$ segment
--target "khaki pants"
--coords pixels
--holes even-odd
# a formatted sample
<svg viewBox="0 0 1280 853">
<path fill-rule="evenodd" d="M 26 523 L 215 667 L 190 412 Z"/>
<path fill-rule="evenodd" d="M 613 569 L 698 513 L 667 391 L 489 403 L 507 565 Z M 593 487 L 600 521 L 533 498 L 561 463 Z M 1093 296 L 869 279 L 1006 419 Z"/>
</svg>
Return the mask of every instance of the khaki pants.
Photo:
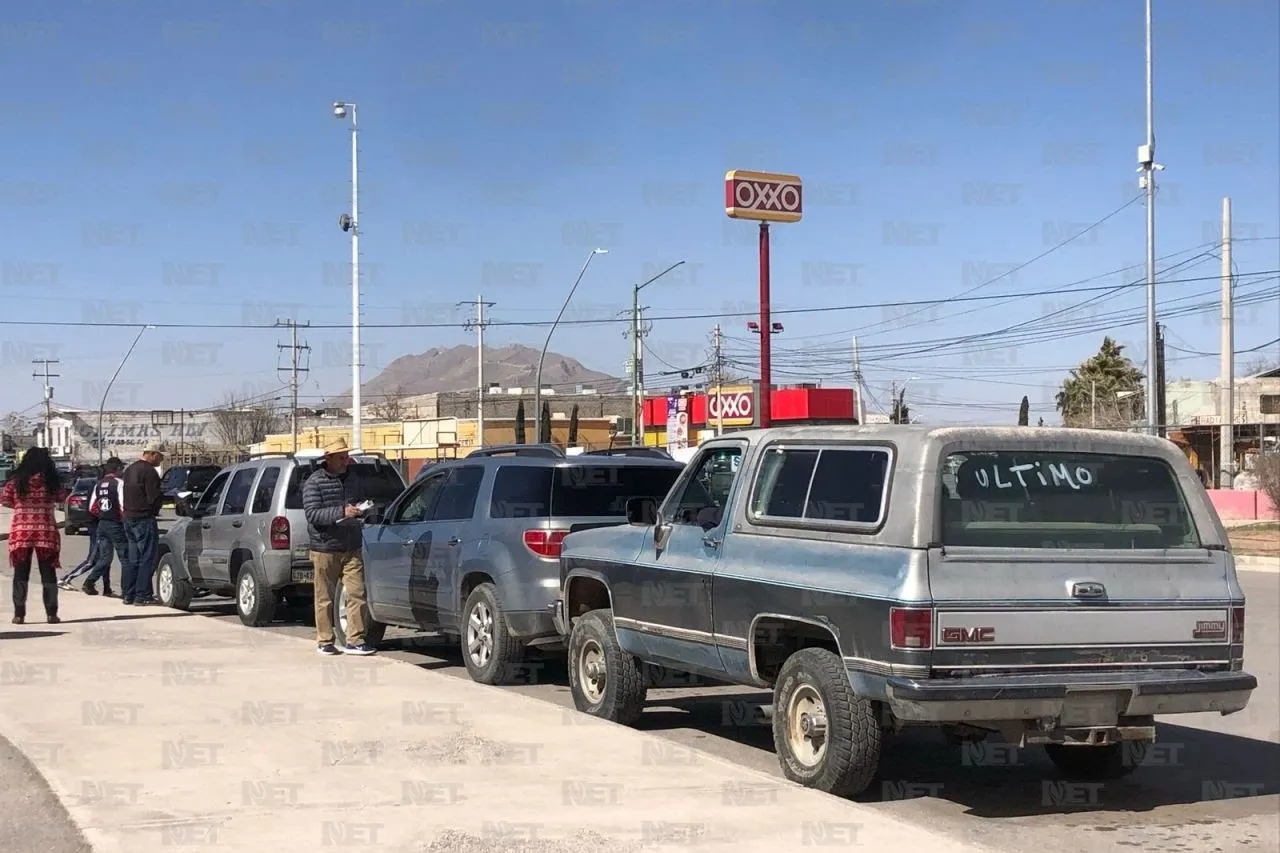
<svg viewBox="0 0 1280 853">
<path fill-rule="evenodd" d="M 313 581 L 314 585 L 315 619 L 318 644 L 323 645 L 335 642 L 333 619 L 333 603 L 339 582 L 343 583 L 347 597 L 347 615 L 348 621 L 346 643 L 357 646 L 365 641 L 364 609 L 366 602 L 363 561 L 361 552 L 326 553 L 311 551 L 310 558 L 314 568 Z"/>
</svg>

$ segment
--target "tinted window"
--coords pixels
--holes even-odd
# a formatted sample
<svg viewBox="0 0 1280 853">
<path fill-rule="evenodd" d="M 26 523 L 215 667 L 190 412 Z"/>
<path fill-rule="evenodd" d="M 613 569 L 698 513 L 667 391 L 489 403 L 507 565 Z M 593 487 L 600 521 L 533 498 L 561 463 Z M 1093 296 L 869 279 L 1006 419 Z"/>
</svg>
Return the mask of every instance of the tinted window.
<svg viewBox="0 0 1280 853">
<path fill-rule="evenodd" d="M 185 485 L 188 490 L 199 491 L 212 481 L 220 470 L 215 468 L 213 469 L 199 469 L 190 471 L 187 476 L 185 481 Z"/>
<path fill-rule="evenodd" d="M 380 507 L 387 506 L 404 491 L 404 483 L 394 468 L 387 464 L 356 463 L 349 466 L 348 471 L 354 471 L 360 478 L 365 497 Z M 314 469 L 309 463 L 300 462 L 294 469 L 289 482 L 289 489 L 286 496 L 286 509 L 302 510 L 301 486 Z"/>
<path fill-rule="evenodd" d="M 217 506 L 222 493 L 230 476 L 228 471 L 217 476 L 200 496 L 194 508 L 198 513 L 211 513 Z"/>
<path fill-rule="evenodd" d="M 252 468 L 246 468 L 235 473 L 227 491 L 227 495 L 222 507 L 220 515 L 231 515 L 242 514 L 247 506 L 251 488 L 258 469 Z"/>
<path fill-rule="evenodd" d="M 497 469 L 491 496 L 490 516 L 494 518 L 548 518 L 553 475 L 552 468 L 514 465 L 504 465 Z"/>
<path fill-rule="evenodd" d="M 470 519 L 473 514 L 480 487 L 484 474 L 484 469 L 478 465 L 453 469 L 435 507 L 430 516 L 431 520 L 436 521 Z"/>
<path fill-rule="evenodd" d="M 93 478 L 84 478 L 76 481 L 73 491 L 76 493 L 84 494 L 90 492 L 97 483 L 97 479 Z"/>
<path fill-rule="evenodd" d="M 1137 549 L 1198 548 L 1201 542 L 1173 470 L 1164 462 L 1153 458 L 1082 453 L 1008 452 L 953 454 L 947 462 L 957 461 L 954 490 L 945 490 L 941 503 L 942 541 L 944 545 L 996 547 L 1094 549 Z"/>
<path fill-rule="evenodd" d="M 425 521 L 441 496 L 448 478 L 447 473 L 441 473 L 418 481 L 411 489 L 405 501 L 400 505 L 391 521 L 395 523 L 407 524 Z"/>
<path fill-rule="evenodd" d="M 760 465 L 751 505 L 754 514 L 779 518 L 800 518 L 804 516 L 805 502 L 819 452 L 815 450 L 772 448 L 765 453 Z"/>
<path fill-rule="evenodd" d="M 661 502 L 683 470 L 678 467 L 653 467 L 633 465 L 568 465 L 554 468 L 551 504 L 551 514 L 560 517 L 625 517 L 627 501 L 632 498 L 649 498 Z"/>
<path fill-rule="evenodd" d="M 168 488 L 176 486 L 181 483 L 186 470 L 184 467 L 175 467 L 167 470 L 161 478 L 161 482 L 162 488 Z"/>
<path fill-rule="evenodd" d="M 265 469 L 255 490 L 252 504 L 251 513 L 256 514 L 269 512 L 271 508 L 275 490 L 281 471 L 280 466 L 272 466 Z"/>
<path fill-rule="evenodd" d="M 742 453 L 742 447 L 725 447 L 707 451 L 705 455 L 690 463 L 696 467 L 684 488 L 677 503 L 671 511 L 672 522 L 682 524 L 695 524 L 711 529 L 719 524 L 728 501 L 730 491 L 740 466 Z"/>
<path fill-rule="evenodd" d="M 882 450 L 841 450 L 823 449 L 820 454 L 805 503 L 804 518 L 878 525 L 881 519 L 885 489 L 890 463 L 890 454 Z"/>
</svg>

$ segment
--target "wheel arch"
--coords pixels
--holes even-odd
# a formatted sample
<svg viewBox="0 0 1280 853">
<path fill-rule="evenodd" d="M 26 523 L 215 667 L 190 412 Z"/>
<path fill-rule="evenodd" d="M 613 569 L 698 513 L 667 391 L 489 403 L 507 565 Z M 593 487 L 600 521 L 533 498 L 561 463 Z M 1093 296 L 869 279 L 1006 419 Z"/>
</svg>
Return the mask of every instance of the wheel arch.
<svg viewBox="0 0 1280 853">
<path fill-rule="evenodd" d="M 593 571 L 575 570 L 568 575 L 564 583 L 564 616 L 567 623 L 571 625 L 573 620 L 592 610 L 603 609 L 612 610 L 612 594 L 607 580 L 601 573 Z"/>
<path fill-rule="evenodd" d="M 772 687 L 782 665 L 789 656 L 802 649 L 814 647 L 828 649 L 843 660 L 843 655 L 838 634 L 830 624 L 814 618 L 778 613 L 760 613 L 753 617 L 747 639 L 748 662 L 752 678 L 760 685 Z"/>
</svg>

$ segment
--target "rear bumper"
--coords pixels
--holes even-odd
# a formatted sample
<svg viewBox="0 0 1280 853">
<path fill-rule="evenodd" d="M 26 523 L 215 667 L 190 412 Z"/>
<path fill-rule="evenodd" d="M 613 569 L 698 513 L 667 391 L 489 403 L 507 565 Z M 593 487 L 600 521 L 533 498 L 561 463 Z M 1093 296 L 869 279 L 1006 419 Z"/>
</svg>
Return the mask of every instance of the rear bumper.
<svg viewBox="0 0 1280 853">
<path fill-rule="evenodd" d="M 559 635 L 550 609 L 542 611 L 522 611 L 508 612 L 504 614 L 508 632 L 518 640 L 525 642 Z"/>
<path fill-rule="evenodd" d="M 1074 696 L 1108 694 L 1115 699 L 1118 716 L 1134 717 L 1203 712 L 1233 713 L 1244 709 L 1257 685 L 1257 677 L 1241 672 L 1206 673 L 1191 671 L 1140 673 L 1096 673 L 923 680 L 890 676 L 884 680 L 885 700 L 898 719 L 922 722 L 960 722 L 1059 719 L 1071 711 Z"/>
<path fill-rule="evenodd" d="M 564 603 L 562 599 L 557 599 L 549 606 L 549 610 L 555 631 L 562 637 L 567 637 L 568 633 L 568 626 L 564 617 Z"/>
</svg>

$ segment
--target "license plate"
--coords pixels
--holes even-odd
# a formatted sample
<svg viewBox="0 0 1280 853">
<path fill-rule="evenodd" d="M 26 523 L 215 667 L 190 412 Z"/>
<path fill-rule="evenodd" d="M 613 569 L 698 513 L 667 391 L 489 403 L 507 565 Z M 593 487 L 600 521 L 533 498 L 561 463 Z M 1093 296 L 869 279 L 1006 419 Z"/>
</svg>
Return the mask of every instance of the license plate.
<svg viewBox="0 0 1280 853">
<path fill-rule="evenodd" d="M 291 573 L 292 581 L 296 583 L 309 583 L 313 581 L 313 569 L 309 568 L 294 568 Z"/>
<path fill-rule="evenodd" d="M 1060 723 L 1065 728 L 1104 726 L 1112 726 L 1117 723 L 1120 711 L 1120 695 L 1115 693 L 1068 693 L 1063 708 Z"/>
</svg>

